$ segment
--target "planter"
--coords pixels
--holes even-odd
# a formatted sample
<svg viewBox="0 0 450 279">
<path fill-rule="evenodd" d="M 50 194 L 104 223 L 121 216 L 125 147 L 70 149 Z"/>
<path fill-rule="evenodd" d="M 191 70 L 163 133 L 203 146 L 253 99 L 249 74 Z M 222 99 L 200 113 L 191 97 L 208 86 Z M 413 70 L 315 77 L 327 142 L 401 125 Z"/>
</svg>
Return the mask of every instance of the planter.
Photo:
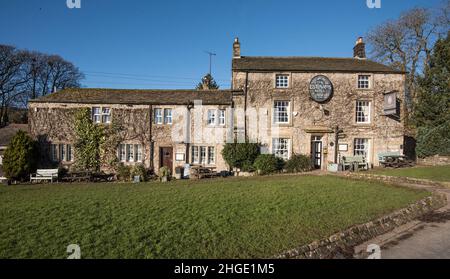
<svg viewBox="0 0 450 279">
<path fill-rule="evenodd" d="M 164 182 L 168 182 L 168 177 L 166 176 L 162 176 L 161 178 L 161 182 L 166 183 Z"/>
</svg>

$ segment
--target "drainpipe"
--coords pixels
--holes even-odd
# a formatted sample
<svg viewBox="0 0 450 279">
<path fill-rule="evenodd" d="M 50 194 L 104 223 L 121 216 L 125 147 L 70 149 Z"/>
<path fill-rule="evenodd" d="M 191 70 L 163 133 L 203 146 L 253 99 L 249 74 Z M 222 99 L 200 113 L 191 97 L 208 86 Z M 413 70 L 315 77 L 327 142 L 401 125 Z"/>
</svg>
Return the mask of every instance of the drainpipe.
<svg viewBox="0 0 450 279">
<path fill-rule="evenodd" d="M 246 72 L 245 82 L 244 93 L 244 135 L 246 143 L 248 141 L 247 134 L 247 103 L 248 85 L 248 72 Z"/>
<path fill-rule="evenodd" d="M 151 105 L 149 106 L 150 124 L 150 169 L 154 169 L 153 170 L 155 173 L 154 166 L 154 149 L 153 132 L 153 106 Z"/>
<path fill-rule="evenodd" d="M 191 110 L 193 107 L 193 105 L 192 104 L 188 104 L 186 107 L 187 110 L 185 120 L 186 118 L 186 136 L 185 140 L 186 146 L 186 151 L 185 158 L 186 164 L 188 164 L 190 160 L 189 154 L 190 154 L 189 150 L 190 152 L 191 134 Z"/>
</svg>

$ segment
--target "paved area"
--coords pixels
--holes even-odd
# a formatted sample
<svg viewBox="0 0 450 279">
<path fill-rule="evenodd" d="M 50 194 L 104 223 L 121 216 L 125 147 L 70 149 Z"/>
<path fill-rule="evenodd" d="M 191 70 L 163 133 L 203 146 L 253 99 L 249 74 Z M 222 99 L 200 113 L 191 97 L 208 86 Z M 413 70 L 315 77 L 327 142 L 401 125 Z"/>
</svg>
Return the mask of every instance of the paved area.
<svg viewBox="0 0 450 279">
<path fill-rule="evenodd" d="M 356 252 L 366 249 L 368 244 L 378 244 L 381 248 L 381 258 L 386 259 L 450 259 L 450 204 L 445 207 L 428 215 L 400 227 L 391 232 L 371 240 L 357 247 Z M 450 189 L 438 188 L 427 186 L 423 186 L 423 188 L 431 188 L 447 195 L 448 200 L 450 203 Z"/>
</svg>

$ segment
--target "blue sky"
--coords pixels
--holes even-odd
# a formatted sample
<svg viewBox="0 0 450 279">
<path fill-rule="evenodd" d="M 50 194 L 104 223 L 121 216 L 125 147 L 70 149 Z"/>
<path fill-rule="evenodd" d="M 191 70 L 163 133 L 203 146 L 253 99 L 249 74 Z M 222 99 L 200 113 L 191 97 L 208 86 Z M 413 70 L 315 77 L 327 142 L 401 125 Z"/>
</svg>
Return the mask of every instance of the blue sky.
<svg viewBox="0 0 450 279">
<path fill-rule="evenodd" d="M 225 1 L 186 0 L 174 1 L 125 0 L 81 0 L 82 9 L 67 9 L 66 0 L 0 0 L 0 44 L 9 44 L 22 48 L 60 55 L 80 68 L 87 75 L 82 86 L 109 88 L 192 88 L 208 70 L 209 58 L 205 51 L 214 51 L 217 55 L 213 61 L 213 75 L 223 89 L 230 86 L 232 45 L 234 37 L 240 37 L 242 55 L 253 56 L 315 56 L 348 57 L 352 55 L 352 48 L 357 37 L 363 35 L 371 28 L 388 19 L 395 18 L 403 11 L 416 6 L 430 7 L 439 5 L 440 0 L 382 0 L 382 9 L 368 9 L 365 0 L 324 0 L 298 1 L 239 0 Z"/>
</svg>

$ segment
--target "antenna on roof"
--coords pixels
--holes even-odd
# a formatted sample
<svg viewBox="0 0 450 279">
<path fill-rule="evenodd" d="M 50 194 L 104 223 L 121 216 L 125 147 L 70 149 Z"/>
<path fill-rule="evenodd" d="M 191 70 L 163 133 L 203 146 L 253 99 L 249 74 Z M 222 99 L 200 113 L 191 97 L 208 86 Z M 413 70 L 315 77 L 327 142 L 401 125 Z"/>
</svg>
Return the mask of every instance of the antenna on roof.
<svg viewBox="0 0 450 279">
<path fill-rule="evenodd" d="M 216 54 L 212 52 L 208 51 L 203 51 L 209 55 L 209 73 L 211 76 L 212 61 L 212 56 L 216 56 Z"/>
</svg>

